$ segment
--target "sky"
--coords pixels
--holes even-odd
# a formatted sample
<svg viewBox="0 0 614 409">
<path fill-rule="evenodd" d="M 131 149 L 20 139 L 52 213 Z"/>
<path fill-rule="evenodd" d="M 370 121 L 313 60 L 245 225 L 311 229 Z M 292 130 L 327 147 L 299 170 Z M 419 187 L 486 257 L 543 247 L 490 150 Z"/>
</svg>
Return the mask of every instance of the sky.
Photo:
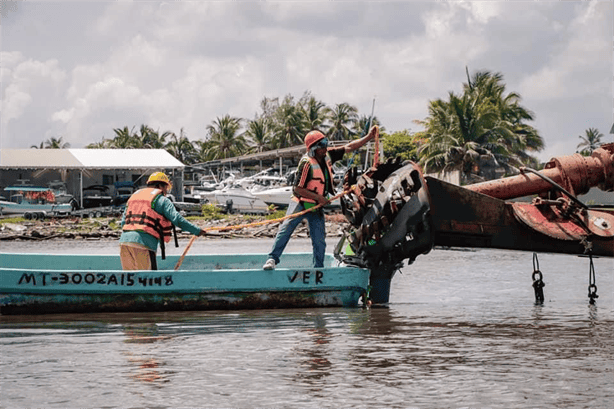
<svg viewBox="0 0 614 409">
<path fill-rule="evenodd" d="M 297 100 L 307 91 L 329 106 L 346 102 L 356 107 L 361 115 L 370 115 L 372 108 L 387 132 L 423 129 L 413 122 L 427 117 L 429 100 L 447 99 L 450 92 L 460 93 L 469 73 L 484 70 L 502 73 L 507 91 L 521 94 L 523 106 L 536 115 L 531 124 L 545 140 L 545 149 L 534 155 L 543 160 L 574 153 L 587 128 L 598 128 L 605 142 L 613 142 L 614 104 L 613 1 L 602 1 L 160 1 L 98 1 L 0 0 L 1 16 L 0 56 L 2 103 L 0 114 L 0 148 L 29 148 L 53 137 L 69 142 L 72 148 L 84 148 L 87 144 L 115 137 L 113 128 L 139 128 L 143 124 L 161 132 L 170 131 L 179 135 L 181 128 L 190 140 L 205 139 L 207 125 L 226 114 L 250 120 L 261 112 L 260 103 L 264 97 L 281 99 L 290 94 Z"/>
</svg>

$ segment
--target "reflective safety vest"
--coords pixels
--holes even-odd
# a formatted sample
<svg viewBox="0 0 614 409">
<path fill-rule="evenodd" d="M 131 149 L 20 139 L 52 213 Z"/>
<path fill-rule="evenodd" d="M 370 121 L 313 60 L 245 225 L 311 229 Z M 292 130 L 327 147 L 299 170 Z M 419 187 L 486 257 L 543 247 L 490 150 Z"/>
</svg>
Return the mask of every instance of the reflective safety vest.
<svg viewBox="0 0 614 409">
<path fill-rule="evenodd" d="M 305 187 L 306 189 L 324 196 L 326 195 L 325 189 L 327 185 L 332 188 L 332 182 L 331 177 L 333 173 L 332 168 L 332 162 L 327 152 L 325 160 L 328 172 L 328 182 L 325 181 L 325 175 L 317 159 L 314 157 L 304 156 L 302 160 L 307 160 L 311 163 L 312 177 L 307 183 Z M 302 197 L 298 198 L 293 195 L 292 199 L 296 201 L 300 201 L 317 204 L 317 201 L 310 198 Z"/>
<path fill-rule="evenodd" d="M 169 242 L 171 238 L 172 227 L 172 223 L 162 215 L 156 212 L 153 208 L 154 199 L 162 193 L 161 189 L 145 188 L 137 191 L 128 199 L 125 221 L 122 231 L 131 231 L 138 230 L 149 234 L 157 238 L 163 246 L 162 237 L 164 242 Z"/>
</svg>

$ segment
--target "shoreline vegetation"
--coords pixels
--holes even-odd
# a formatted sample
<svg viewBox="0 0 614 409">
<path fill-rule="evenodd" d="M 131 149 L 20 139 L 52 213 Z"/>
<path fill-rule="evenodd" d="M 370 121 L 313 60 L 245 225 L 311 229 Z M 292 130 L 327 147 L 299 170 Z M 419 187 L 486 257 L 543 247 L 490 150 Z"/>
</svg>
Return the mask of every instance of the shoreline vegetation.
<svg viewBox="0 0 614 409">
<path fill-rule="evenodd" d="M 120 217 L 83 218 L 75 217 L 53 218 L 33 221 L 19 217 L 0 219 L 0 241 L 38 241 L 71 239 L 84 240 L 94 240 L 119 239 L 121 234 Z M 282 217 L 286 213 L 282 211 L 268 216 L 238 215 L 226 215 L 218 218 L 204 217 L 187 217 L 191 222 L 203 229 L 225 227 L 225 229 L 212 230 L 200 239 L 215 238 L 274 238 L 278 230 L 280 223 L 272 220 Z M 342 237 L 344 228 L 349 224 L 342 214 L 325 214 L 326 221 L 327 237 Z M 305 220 L 295 231 L 293 237 L 309 237 L 307 224 Z M 235 226 L 267 221 L 271 219 L 270 223 L 258 225 L 253 227 L 233 228 Z M 177 229 L 177 235 L 179 239 L 191 238 L 190 234 Z"/>
</svg>

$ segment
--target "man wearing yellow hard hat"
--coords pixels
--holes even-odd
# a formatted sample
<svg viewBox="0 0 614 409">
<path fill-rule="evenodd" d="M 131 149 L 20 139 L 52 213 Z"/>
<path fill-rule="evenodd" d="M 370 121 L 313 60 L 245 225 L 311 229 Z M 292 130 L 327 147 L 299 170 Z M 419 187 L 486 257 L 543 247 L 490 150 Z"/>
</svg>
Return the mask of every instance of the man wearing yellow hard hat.
<svg viewBox="0 0 614 409">
<path fill-rule="evenodd" d="M 132 195 L 128 201 L 122 219 L 122 233 L 120 239 L 120 257 L 123 270 L 157 270 L 156 256 L 157 248 L 160 242 L 162 259 L 165 259 L 165 243 L 170 242 L 171 232 L 175 232 L 175 246 L 179 247 L 174 227 L 176 226 L 195 235 L 204 235 L 204 231 L 188 221 L 178 213 L 173 204 L 166 196 L 172 188 L 172 183 L 164 172 L 155 172 L 147 179 L 147 187 L 139 190 Z"/>
</svg>

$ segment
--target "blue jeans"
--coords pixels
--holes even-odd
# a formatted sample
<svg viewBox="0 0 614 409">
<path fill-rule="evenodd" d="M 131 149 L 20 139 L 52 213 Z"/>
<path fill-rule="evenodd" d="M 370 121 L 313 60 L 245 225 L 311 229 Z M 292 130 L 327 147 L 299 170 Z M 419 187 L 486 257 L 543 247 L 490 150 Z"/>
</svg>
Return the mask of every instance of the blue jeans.
<svg viewBox="0 0 614 409">
<path fill-rule="evenodd" d="M 308 212 L 307 214 L 294 218 L 290 218 L 283 221 L 276 236 L 271 252 L 268 257 L 274 259 L 275 263 L 279 264 L 281 255 L 290 239 L 291 235 L 303 219 L 307 218 L 313 249 L 313 259 L 314 267 L 318 268 L 324 266 L 324 262 L 326 245 L 325 219 L 322 210 L 319 209 L 314 212 Z M 290 215 L 305 210 L 302 204 L 291 199 L 286 215 Z"/>
</svg>

